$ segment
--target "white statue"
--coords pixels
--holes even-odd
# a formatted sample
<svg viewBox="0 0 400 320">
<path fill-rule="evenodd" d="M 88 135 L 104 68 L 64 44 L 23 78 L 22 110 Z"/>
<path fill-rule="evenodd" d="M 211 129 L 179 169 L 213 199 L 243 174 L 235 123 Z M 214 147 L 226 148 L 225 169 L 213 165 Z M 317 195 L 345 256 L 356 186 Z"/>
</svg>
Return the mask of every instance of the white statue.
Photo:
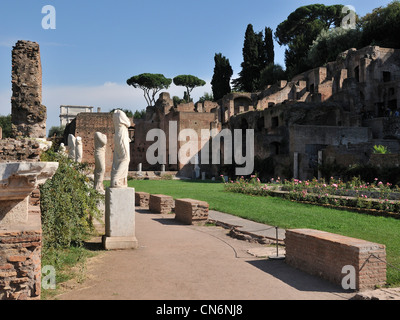
<svg viewBox="0 0 400 320">
<path fill-rule="evenodd" d="M 59 151 L 58 152 L 63 155 L 67 154 L 66 153 L 66 148 L 64 143 L 61 143 L 59 147 Z"/>
<path fill-rule="evenodd" d="M 81 137 L 77 137 L 76 140 L 75 160 L 78 163 L 82 163 L 83 155 L 83 150 L 82 139 Z"/>
<path fill-rule="evenodd" d="M 97 131 L 94 136 L 95 152 L 95 159 L 94 182 L 94 188 L 99 192 L 104 194 L 104 187 L 103 182 L 106 168 L 105 161 L 105 156 L 107 140 L 107 136 Z"/>
<path fill-rule="evenodd" d="M 111 188 L 125 188 L 128 186 L 127 181 L 130 159 L 130 148 L 129 144 L 130 142 L 128 129 L 131 125 L 131 121 L 122 110 L 116 110 L 113 115 L 113 120 L 115 128 L 114 145 L 114 150 L 113 163 L 111 175 Z"/>
<path fill-rule="evenodd" d="M 68 156 L 71 160 L 75 161 L 76 157 L 76 139 L 73 134 L 69 134 L 68 139 Z"/>
</svg>

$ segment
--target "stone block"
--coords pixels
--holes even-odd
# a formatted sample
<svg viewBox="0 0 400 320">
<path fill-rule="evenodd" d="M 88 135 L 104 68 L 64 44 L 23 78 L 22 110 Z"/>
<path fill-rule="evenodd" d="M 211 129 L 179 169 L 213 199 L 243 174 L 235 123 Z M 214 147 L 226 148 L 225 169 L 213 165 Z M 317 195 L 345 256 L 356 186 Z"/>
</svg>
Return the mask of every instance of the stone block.
<svg viewBox="0 0 400 320">
<path fill-rule="evenodd" d="M 105 218 L 105 234 L 103 237 L 103 245 L 106 250 L 125 249 L 134 249 L 138 247 L 138 242 L 135 233 L 135 190 L 132 188 L 107 188 L 106 191 Z"/>
<path fill-rule="evenodd" d="M 150 195 L 149 193 L 141 192 L 136 192 L 135 195 L 135 201 L 136 205 L 142 208 L 148 208 L 149 206 Z"/>
<path fill-rule="evenodd" d="M 286 230 L 286 236 L 285 240 L 286 250 L 286 262 L 290 265 L 306 272 L 310 274 L 318 276 L 335 284 L 341 286 L 344 278 L 347 274 L 343 273 L 343 267 L 352 266 L 355 270 L 355 290 L 362 291 L 362 290 L 373 289 L 377 286 L 382 286 L 386 284 L 386 249 L 384 245 L 362 240 L 316 230 L 302 229 L 296 230 Z"/>
<path fill-rule="evenodd" d="M 149 202 L 149 209 L 151 212 L 163 214 L 167 214 L 172 212 L 175 206 L 175 204 L 174 200 L 171 196 L 161 195 L 150 195 Z"/>
<path fill-rule="evenodd" d="M 177 199 L 175 202 L 175 215 L 176 213 L 175 219 L 178 221 L 191 225 L 191 224 L 204 222 L 208 220 L 209 204 L 206 202 L 190 199 Z"/>
</svg>

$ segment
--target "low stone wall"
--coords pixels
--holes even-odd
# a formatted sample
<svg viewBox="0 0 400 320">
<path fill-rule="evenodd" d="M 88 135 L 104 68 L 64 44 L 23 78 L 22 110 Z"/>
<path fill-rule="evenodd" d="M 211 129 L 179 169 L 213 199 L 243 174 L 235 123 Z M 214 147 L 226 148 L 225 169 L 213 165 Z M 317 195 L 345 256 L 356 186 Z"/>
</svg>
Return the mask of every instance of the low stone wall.
<svg viewBox="0 0 400 320">
<path fill-rule="evenodd" d="M 175 202 L 175 218 L 176 220 L 190 225 L 194 223 L 198 224 L 204 222 L 208 220 L 209 204 L 206 202 L 190 199 L 177 199 Z"/>
<path fill-rule="evenodd" d="M 150 195 L 149 202 L 149 210 L 155 213 L 166 214 L 171 213 L 175 207 L 175 203 L 173 198 L 169 196 L 163 195 Z"/>
<path fill-rule="evenodd" d="M 400 154 L 395 153 L 397 154 L 371 154 L 369 164 L 377 167 L 381 167 L 385 168 L 386 167 L 390 168 L 399 167 L 400 163 Z"/>
<path fill-rule="evenodd" d="M 297 230 L 286 230 L 286 236 L 285 240 L 286 250 L 286 263 L 305 272 L 318 276 L 340 286 L 346 274 L 342 273 L 344 266 L 351 266 L 355 268 L 355 273 L 356 290 L 360 291 L 364 290 L 373 289 L 377 286 L 381 286 L 386 284 L 386 263 L 386 249 L 384 245 L 374 243 L 316 230 L 302 229 Z"/>
<path fill-rule="evenodd" d="M 138 206 L 142 208 L 146 208 L 149 207 L 150 194 L 149 193 L 141 192 L 136 192 L 135 195 L 135 200 L 136 206 Z"/>
<path fill-rule="evenodd" d="M 38 207 L 31 207 L 29 213 L 29 221 L 26 225 L 14 226 L 10 226 L 5 230 L 0 228 L 0 300 L 35 300 L 40 299 L 41 287 L 41 245 L 42 235 L 40 219 L 40 211 Z"/>
</svg>

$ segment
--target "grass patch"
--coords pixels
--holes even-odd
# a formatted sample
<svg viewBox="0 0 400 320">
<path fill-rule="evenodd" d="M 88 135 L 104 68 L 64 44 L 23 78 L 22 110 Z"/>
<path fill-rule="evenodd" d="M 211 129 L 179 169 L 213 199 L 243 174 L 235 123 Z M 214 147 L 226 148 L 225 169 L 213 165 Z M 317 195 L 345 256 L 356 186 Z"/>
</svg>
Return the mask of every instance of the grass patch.
<svg viewBox="0 0 400 320">
<path fill-rule="evenodd" d="M 92 251 L 82 247 L 69 247 L 71 248 L 46 249 L 42 255 L 42 267 L 47 266 L 54 266 L 56 273 L 56 289 L 42 289 L 41 296 L 41 300 L 48 300 L 53 298 L 61 292 L 63 284 L 68 281 L 73 279 L 77 283 L 82 283 L 86 278 L 86 263 L 89 258 L 96 256 L 99 252 Z"/>
<path fill-rule="evenodd" d="M 191 198 L 208 202 L 211 210 L 220 211 L 258 222 L 286 229 L 309 228 L 343 235 L 386 245 L 388 263 L 397 267 L 395 268 L 388 266 L 387 271 L 388 286 L 400 286 L 400 239 L 399 233 L 400 227 L 400 220 L 392 218 L 372 216 L 348 211 L 338 210 L 312 205 L 293 202 L 281 198 L 269 197 L 261 197 L 225 192 L 224 184 L 216 182 L 171 181 L 167 180 L 131 180 L 128 185 L 139 191 L 154 194 L 162 194 L 169 195 L 175 198 Z"/>
</svg>

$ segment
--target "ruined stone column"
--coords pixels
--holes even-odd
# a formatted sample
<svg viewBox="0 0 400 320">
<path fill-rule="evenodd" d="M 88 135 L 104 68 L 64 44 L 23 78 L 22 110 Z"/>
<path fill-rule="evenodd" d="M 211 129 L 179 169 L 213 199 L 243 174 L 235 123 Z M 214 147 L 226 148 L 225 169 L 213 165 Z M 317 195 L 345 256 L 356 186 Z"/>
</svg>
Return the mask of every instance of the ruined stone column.
<svg viewBox="0 0 400 320">
<path fill-rule="evenodd" d="M 294 179 L 299 179 L 299 153 L 295 152 L 294 155 L 294 162 L 293 173 Z"/>
<path fill-rule="evenodd" d="M 318 151 L 318 180 L 321 180 L 322 178 L 322 173 L 320 169 L 320 166 L 324 165 L 323 164 L 323 151 L 321 150 L 322 151 Z"/>
<path fill-rule="evenodd" d="M 12 96 L 11 100 L 12 110 L 12 134 L 14 138 L 19 137 L 42 138 L 46 138 L 46 126 L 47 112 L 46 107 L 42 105 L 42 71 L 39 44 L 29 41 L 18 41 L 13 48 L 12 55 Z"/>
</svg>

